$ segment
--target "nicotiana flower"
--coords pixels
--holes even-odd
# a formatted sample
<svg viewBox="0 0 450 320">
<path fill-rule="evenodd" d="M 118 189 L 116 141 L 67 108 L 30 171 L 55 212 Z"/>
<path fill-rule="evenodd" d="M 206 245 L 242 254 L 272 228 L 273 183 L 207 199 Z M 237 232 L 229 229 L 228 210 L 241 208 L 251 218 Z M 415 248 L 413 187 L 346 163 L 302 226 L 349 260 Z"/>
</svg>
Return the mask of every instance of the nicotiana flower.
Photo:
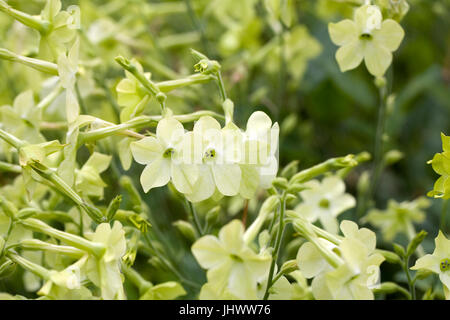
<svg viewBox="0 0 450 320">
<path fill-rule="evenodd" d="M 265 251 L 258 254 L 248 247 L 244 240 L 244 229 L 241 221 L 237 220 L 233 220 L 221 229 L 218 237 L 210 235 L 205 236 L 196 241 L 192 247 L 192 252 L 199 263 L 203 268 L 208 269 L 207 275 L 208 283 L 204 286 L 208 286 L 212 291 L 221 295 L 227 290 L 232 295 L 240 299 L 257 299 L 257 284 L 263 281 L 268 274 L 271 262 L 271 255 Z"/>
<path fill-rule="evenodd" d="M 2 124 L 2 128 L 6 131 L 12 134 L 18 138 L 22 139 L 31 143 L 40 143 L 46 141 L 39 131 L 39 125 L 41 118 L 41 110 L 36 107 L 34 102 L 33 93 L 30 89 L 21 93 L 15 98 L 12 106 L 5 105 L 0 107 L 0 120 Z M 0 144 L 2 151 L 10 162 L 12 159 L 12 147 L 7 143 L 2 140 Z"/>
<path fill-rule="evenodd" d="M 303 275 L 307 278 L 314 278 L 311 285 L 313 294 L 316 299 L 356 299 L 367 300 L 375 298 L 371 290 L 379 281 L 379 266 L 384 260 L 383 256 L 374 252 L 376 244 L 376 238 L 375 233 L 365 228 L 359 229 L 355 222 L 345 220 L 341 224 L 341 230 L 344 235 L 344 239 L 337 245 L 321 238 L 316 239 L 315 243 L 309 242 L 303 244 L 298 251 L 297 260 L 299 268 Z M 323 255 L 326 250 L 327 254 L 335 256 L 338 266 L 331 266 Z"/>
<path fill-rule="evenodd" d="M 83 166 L 80 170 L 76 170 L 76 174 L 75 187 L 78 192 L 85 195 L 90 196 L 97 197 L 101 199 L 103 198 L 104 188 L 108 185 L 101 179 L 100 173 L 104 172 L 108 167 L 111 161 L 111 156 L 98 153 L 94 152 L 88 160 Z"/>
<path fill-rule="evenodd" d="M 51 60 L 56 60 L 59 56 L 59 54 L 65 51 L 65 45 L 73 40 L 76 35 L 76 29 L 79 29 L 80 19 L 80 11 L 78 6 L 71 6 L 67 8 L 67 11 L 61 11 L 61 0 L 47 0 L 46 6 L 41 13 L 41 18 L 46 21 L 50 22 L 50 28 L 46 33 L 42 33 L 39 48 L 39 55 L 42 59 Z"/>
<path fill-rule="evenodd" d="M 312 180 L 303 184 L 307 189 L 300 192 L 300 195 L 303 200 L 303 202 L 296 206 L 295 211 L 311 222 L 319 220 L 324 228 L 328 231 L 335 234 L 338 232 L 338 223 L 336 217 L 345 211 L 355 206 L 356 202 L 352 195 L 345 193 L 345 184 L 339 177 L 335 176 L 324 177 L 321 183 L 317 180 Z"/>
<path fill-rule="evenodd" d="M 185 194 L 193 192 L 196 183 L 199 175 L 197 167 L 191 162 L 190 152 L 192 152 L 191 148 L 183 148 L 185 132 L 183 126 L 179 121 L 172 117 L 166 117 L 159 121 L 156 131 L 156 137 L 146 137 L 139 141 L 131 143 L 131 150 L 134 158 L 138 163 L 146 165 L 140 178 L 141 184 L 146 193 L 152 188 L 164 186 L 171 180 L 178 191 Z"/>
<path fill-rule="evenodd" d="M 255 111 L 249 118 L 247 122 L 246 130 L 243 136 L 243 149 L 242 158 L 240 162 L 240 166 L 242 173 L 242 179 L 239 193 L 246 198 L 252 198 L 258 187 L 265 188 L 269 188 L 278 171 L 278 162 L 277 153 L 278 149 L 279 129 L 278 123 L 273 124 L 269 116 L 265 113 L 261 111 Z"/>
<path fill-rule="evenodd" d="M 188 150 L 193 150 L 191 161 L 185 154 L 183 159 L 194 164 L 198 169 L 198 178 L 191 192 L 185 195 L 191 202 L 198 202 L 210 198 L 214 193 L 217 188 L 220 193 L 226 196 L 233 196 L 238 194 L 241 181 L 241 170 L 238 162 L 240 158 L 241 146 L 242 139 L 240 130 L 232 124 L 222 129 L 218 121 L 209 116 L 203 116 L 195 124 L 192 132 L 188 133 L 184 142 L 184 153 L 188 154 Z"/>
<path fill-rule="evenodd" d="M 401 26 L 395 21 L 391 19 L 383 20 L 382 14 L 378 6 L 370 5 L 363 5 L 355 11 L 354 20 L 347 19 L 336 23 L 329 23 L 329 31 L 331 39 L 334 43 L 340 47 L 336 53 L 336 58 L 342 72 L 356 68 L 364 60 L 367 68 L 370 73 L 376 77 L 382 77 L 392 62 L 392 52 L 397 50 L 404 36 L 404 32 Z"/>
<path fill-rule="evenodd" d="M 442 145 L 443 152 L 435 154 L 435 156 L 428 163 L 432 165 L 434 171 L 442 176 L 434 183 L 434 189 L 427 194 L 428 196 L 438 198 L 449 199 L 450 197 L 450 140 L 450 136 L 446 136 L 445 134 L 441 133 Z"/>
<path fill-rule="evenodd" d="M 119 106 L 124 107 L 120 115 L 121 122 L 125 122 L 138 115 L 143 111 L 150 99 L 150 95 L 149 94 L 135 77 L 129 72 L 125 71 L 126 78 L 121 80 L 116 87 L 117 95 L 118 102 Z M 150 73 L 145 73 L 140 63 L 133 59 L 132 61 L 137 68 L 140 73 L 143 73 L 148 79 L 152 78 Z"/>
<path fill-rule="evenodd" d="M 76 75 L 78 71 L 78 65 L 80 45 L 79 38 L 77 38 L 75 42 L 69 51 L 67 55 L 64 53 L 60 54 L 57 61 L 59 77 L 60 77 L 61 86 L 66 89 L 66 117 L 69 124 L 74 123 L 77 119 L 80 113 L 80 109 L 78 99 L 76 95 L 75 87 L 76 83 Z"/>
<path fill-rule="evenodd" d="M 439 233 L 435 240 L 435 249 L 433 254 L 428 254 L 418 259 L 413 267 L 410 268 L 413 270 L 419 270 L 423 269 L 438 274 L 441 281 L 444 287 L 444 291 L 446 299 L 450 301 L 450 240 L 445 237 L 442 231 L 439 231 Z"/>
<path fill-rule="evenodd" d="M 82 276 L 80 268 L 86 263 L 87 255 L 73 264 L 61 271 L 56 271 L 54 270 L 50 271 L 50 278 L 38 292 L 38 294 L 47 298 L 57 300 L 84 300 L 92 298 L 92 294 L 90 290 L 81 285 Z"/>
<path fill-rule="evenodd" d="M 430 206 L 430 201 L 423 197 L 422 197 L 410 202 L 406 201 L 398 203 L 396 200 L 389 200 L 387 209 L 383 211 L 376 209 L 371 210 L 364 219 L 364 220 L 381 229 L 383 236 L 386 241 L 392 241 L 398 233 L 404 233 L 412 240 L 415 234 L 414 223 L 420 223 L 424 221 L 426 212 L 422 211 Z"/>
<path fill-rule="evenodd" d="M 122 275 L 120 269 L 121 258 L 126 253 L 126 245 L 125 232 L 120 222 L 119 221 L 115 221 L 112 229 L 108 223 L 103 223 L 98 226 L 94 234 L 90 238 L 91 241 L 104 245 L 106 249 L 104 253 L 100 258 L 90 255 L 84 267 L 87 276 L 95 285 L 101 289 L 101 295 L 104 300 L 119 299 L 124 299 L 125 297 L 122 282 Z"/>
</svg>

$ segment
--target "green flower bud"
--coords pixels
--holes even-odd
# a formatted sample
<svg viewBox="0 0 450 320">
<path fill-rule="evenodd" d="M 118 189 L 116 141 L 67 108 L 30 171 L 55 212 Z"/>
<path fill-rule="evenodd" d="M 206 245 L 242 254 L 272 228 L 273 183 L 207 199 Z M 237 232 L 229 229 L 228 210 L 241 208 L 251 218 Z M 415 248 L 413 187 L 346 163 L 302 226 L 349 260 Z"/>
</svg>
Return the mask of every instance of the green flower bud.
<svg viewBox="0 0 450 320">
<path fill-rule="evenodd" d="M 280 175 L 285 178 L 288 179 L 290 179 L 298 170 L 299 161 L 297 160 L 293 160 L 295 161 L 292 161 L 287 165 L 282 170 Z"/>
<path fill-rule="evenodd" d="M 107 221 L 111 221 L 113 219 L 119 208 L 122 200 L 122 196 L 120 195 L 118 195 L 111 201 L 107 209 L 106 213 L 106 217 Z"/>
<path fill-rule="evenodd" d="M 422 230 L 412 239 L 407 248 L 406 256 L 411 256 L 415 251 L 417 248 L 423 241 L 427 235 L 428 234 L 427 232 Z"/>
<path fill-rule="evenodd" d="M 214 225 L 217 221 L 219 216 L 220 210 L 220 206 L 216 206 L 208 211 L 205 218 L 207 225 L 212 226 L 210 225 Z"/>
<path fill-rule="evenodd" d="M 8 259 L 4 262 L 0 264 L 0 279 L 6 278 L 13 274 L 16 268 L 16 264 L 12 261 Z"/>
<path fill-rule="evenodd" d="M 0 207 L 6 216 L 13 220 L 15 219 L 17 214 L 18 214 L 18 210 L 15 205 L 11 202 L 7 200 L 2 196 L 0 196 Z"/>
<path fill-rule="evenodd" d="M 297 260 L 293 259 L 294 260 L 289 260 L 284 263 L 281 268 L 280 271 L 281 274 L 288 274 L 299 269 L 298 268 Z"/>
<path fill-rule="evenodd" d="M 389 150 L 384 156 L 384 161 L 386 165 L 390 165 L 394 164 L 404 158 L 404 154 L 401 152 L 397 150 Z"/>
<path fill-rule="evenodd" d="M 193 226 L 188 222 L 181 220 L 177 220 L 179 221 L 175 221 L 173 224 L 188 241 L 193 242 L 197 239 L 195 230 Z"/>
<path fill-rule="evenodd" d="M 393 246 L 395 253 L 402 258 L 404 258 L 406 255 L 405 249 L 400 245 L 395 243 L 394 242 Z"/>
<path fill-rule="evenodd" d="M 273 180 L 272 185 L 277 188 L 282 190 L 286 190 L 288 187 L 288 180 L 286 178 L 282 177 L 278 177 Z"/>
<path fill-rule="evenodd" d="M 416 272 L 415 277 L 416 279 L 422 280 L 428 277 L 433 274 L 433 272 L 429 270 L 425 269 L 420 269 Z"/>
</svg>

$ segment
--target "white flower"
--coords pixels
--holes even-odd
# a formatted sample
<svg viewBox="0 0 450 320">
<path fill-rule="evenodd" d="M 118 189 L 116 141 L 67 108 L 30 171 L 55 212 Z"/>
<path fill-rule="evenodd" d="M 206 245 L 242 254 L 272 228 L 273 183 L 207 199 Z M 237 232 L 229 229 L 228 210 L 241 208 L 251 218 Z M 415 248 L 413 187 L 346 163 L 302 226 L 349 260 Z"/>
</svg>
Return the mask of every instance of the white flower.
<svg viewBox="0 0 450 320">
<path fill-rule="evenodd" d="M 356 202 L 352 195 L 345 193 L 345 184 L 339 177 L 335 176 L 325 177 L 321 182 L 315 180 L 311 180 L 303 185 L 309 189 L 300 192 L 303 202 L 298 205 L 294 210 L 311 222 L 319 220 L 324 228 L 328 231 L 335 234 L 338 232 L 338 223 L 336 217 L 346 210 L 355 206 Z"/>
<path fill-rule="evenodd" d="M 139 141 L 131 143 L 131 150 L 134 158 L 138 163 L 147 165 L 142 173 L 140 181 L 145 193 L 153 188 L 166 185 L 171 179 L 176 189 L 182 193 L 191 193 L 197 181 L 198 175 L 198 168 L 190 163 L 185 163 L 183 157 L 189 158 L 190 147 L 183 150 L 183 145 L 185 132 L 182 124 L 174 118 L 168 117 L 159 121 L 156 132 L 156 137 L 147 137 Z"/>
</svg>

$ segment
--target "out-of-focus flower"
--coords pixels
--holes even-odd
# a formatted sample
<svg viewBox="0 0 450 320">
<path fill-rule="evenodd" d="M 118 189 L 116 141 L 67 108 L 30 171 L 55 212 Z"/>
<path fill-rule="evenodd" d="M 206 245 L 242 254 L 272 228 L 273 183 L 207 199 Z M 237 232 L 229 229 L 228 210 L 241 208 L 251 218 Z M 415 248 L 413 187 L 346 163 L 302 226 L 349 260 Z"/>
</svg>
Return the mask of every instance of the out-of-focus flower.
<svg viewBox="0 0 450 320">
<path fill-rule="evenodd" d="M 218 238 L 210 235 L 205 236 L 196 241 L 192 247 L 192 252 L 199 263 L 203 268 L 208 269 L 207 275 L 208 281 L 203 290 L 223 296 L 228 291 L 231 295 L 241 299 L 257 299 L 257 284 L 262 281 L 268 274 L 271 262 L 271 256 L 266 251 L 258 254 L 248 247 L 244 240 L 244 230 L 241 221 L 234 220 L 226 225 L 220 230 Z M 203 296 L 206 297 L 206 292 L 203 292 Z"/>
<path fill-rule="evenodd" d="M 370 73 L 376 77 L 382 77 L 392 62 L 392 52 L 397 50 L 404 36 L 404 32 L 401 26 L 395 21 L 391 19 L 383 20 L 381 12 L 378 6 L 370 5 L 364 5 L 355 11 L 354 20 L 347 19 L 336 23 L 329 23 L 329 32 L 331 39 L 336 45 L 340 46 L 336 53 L 336 59 L 342 72 L 356 68 L 364 60 L 367 68 Z"/>
<path fill-rule="evenodd" d="M 355 206 L 356 202 L 352 195 L 345 193 L 345 184 L 339 177 L 335 176 L 324 177 L 321 183 L 317 180 L 312 180 L 304 184 L 307 189 L 300 192 L 300 195 L 303 200 L 294 210 L 311 222 L 319 220 L 325 229 L 330 232 L 336 234 L 338 231 L 338 223 L 336 217 L 345 211 Z"/>
<path fill-rule="evenodd" d="M 413 267 L 410 268 L 413 270 L 426 270 L 438 274 L 441 281 L 444 287 L 444 291 L 446 299 L 450 301 L 450 241 L 444 235 L 442 231 L 439 231 L 439 233 L 435 240 L 435 249 L 433 254 L 428 254 L 418 259 Z"/>
<path fill-rule="evenodd" d="M 434 171 L 442 176 L 434 183 L 434 189 L 427 194 L 429 197 L 448 199 L 450 198 L 450 141 L 450 136 L 446 136 L 445 134 L 441 133 L 442 145 L 443 152 L 435 154 L 435 156 L 428 163 L 432 165 Z"/>
<path fill-rule="evenodd" d="M 399 203 L 394 200 L 389 200 L 387 209 L 383 211 L 376 209 L 371 210 L 364 219 L 364 220 L 381 229 L 383 236 L 386 241 L 390 241 L 394 239 L 397 234 L 402 233 L 406 234 L 412 239 L 415 233 L 413 223 L 419 223 L 423 222 L 425 218 L 425 214 L 423 210 L 430 206 L 430 201 L 423 197 L 422 197 L 410 202 L 405 201 Z"/>
</svg>

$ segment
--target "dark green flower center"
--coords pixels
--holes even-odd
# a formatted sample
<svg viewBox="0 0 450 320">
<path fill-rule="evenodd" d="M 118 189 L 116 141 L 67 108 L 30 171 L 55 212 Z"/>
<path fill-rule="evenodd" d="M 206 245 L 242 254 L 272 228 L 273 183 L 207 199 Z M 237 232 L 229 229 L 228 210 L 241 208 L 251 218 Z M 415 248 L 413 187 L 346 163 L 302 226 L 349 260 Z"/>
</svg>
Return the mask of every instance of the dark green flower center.
<svg viewBox="0 0 450 320">
<path fill-rule="evenodd" d="M 372 39 L 372 35 L 369 33 L 364 33 L 360 35 L 360 39 L 363 40 L 370 40 Z"/>
<path fill-rule="evenodd" d="M 328 209 L 330 205 L 330 201 L 327 199 L 323 199 L 319 202 L 319 206 L 322 208 Z"/>
<path fill-rule="evenodd" d="M 215 158 L 216 156 L 216 151 L 213 149 L 209 149 L 205 152 L 204 157 L 205 159 L 209 159 L 210 160 Z"/>
<path fill-rule="evenodd" d="M 163 157 L 166 158 L 171 158 L 174 153 L 175 152 L 173 148 L 169 148 L 165 150 L 163 154 Z"/>
<path fill-rule="evenodd" d="M 450 259 L 444 259 L 440 261 L 440 270 L 444 272 L 450 270 Z"/>
</svg>

